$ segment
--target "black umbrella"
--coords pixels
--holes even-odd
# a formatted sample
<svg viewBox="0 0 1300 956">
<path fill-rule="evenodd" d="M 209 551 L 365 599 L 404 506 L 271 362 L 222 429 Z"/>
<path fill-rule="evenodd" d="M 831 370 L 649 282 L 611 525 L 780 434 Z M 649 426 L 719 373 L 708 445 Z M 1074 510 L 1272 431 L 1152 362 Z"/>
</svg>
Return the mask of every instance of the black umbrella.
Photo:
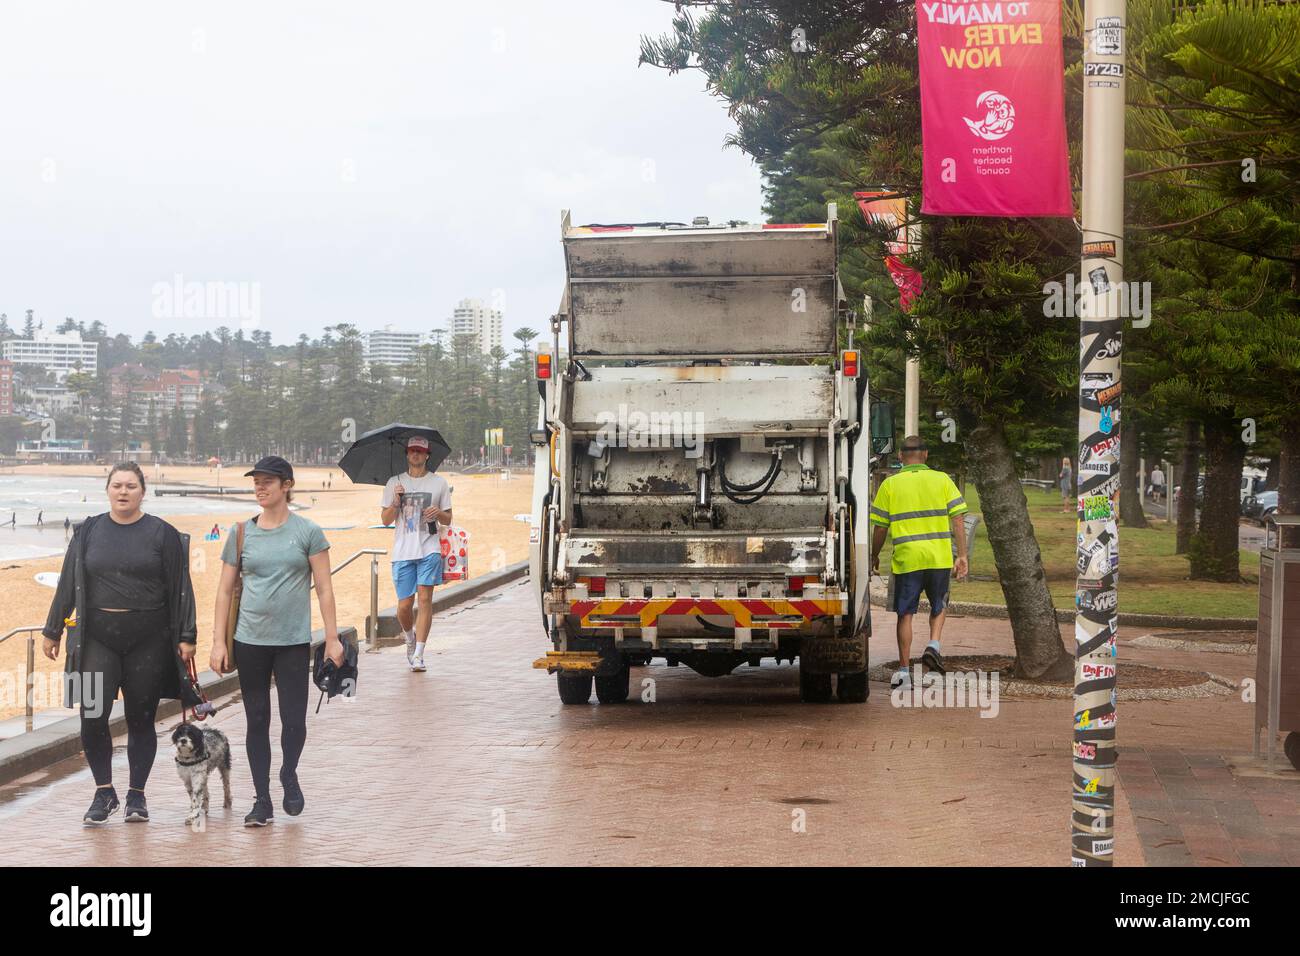
<svg viewBox="0 0 1300 956">
<path fill-rule="evenodd" d="M 430 452 L 427 467 L 432 474 L 450 453 L 450 448 L 437 431 L 431 428 L 397 423 L 382 427 L 365 433 L 354 442 L 339 461 L 339 466 L 354 483 L 384 485 L 389 478 L 406 471 L 406 443 L 409 438 L 420 435 L 430 442 Z"/>
</svg>

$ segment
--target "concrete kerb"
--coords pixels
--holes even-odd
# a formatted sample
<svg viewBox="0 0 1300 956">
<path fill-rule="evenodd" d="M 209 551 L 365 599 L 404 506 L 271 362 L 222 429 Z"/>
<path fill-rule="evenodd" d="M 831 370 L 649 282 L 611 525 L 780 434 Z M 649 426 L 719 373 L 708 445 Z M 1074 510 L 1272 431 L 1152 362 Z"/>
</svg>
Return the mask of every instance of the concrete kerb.
<svg viewBox="0 0 1300 956">
<path fill-rule="evenodd" d="M 1186 630 L 1218 630 L 1231 631 L 1256 630 L 1258 623 L 1256 619 L 1244 618 L 1211 618 L 1153 614 L 1119 612 L 1119 623 L 1123 625 Z M 1004 605 L 985 604 L 949 601 L 948 610 L 955 615 L 982 618 L 1009 619 L 1008 611 Z M 870 596 L 872 605 L 885 608 L 886 593 L 884 588 L 879 588 L 873 584 Z M 1075 611 L 1070 609 L 1055 609 L 1058 623 L 1074 623 Z M 922 598 L 917 613 L 929 613 L 929 602 Z"/>
<path fill-rule="evenodd" d="M 81 752 L 80 717 L 72 716 L 0 741 L 0 786 Z M 435 597 L 435 612 L 475 598 L 486 592 L 527 574 L 526 560 L 472 580 Z M 239 687 L 237 672 L 221 675 L 207 669 L 199 674 L 199 684 L 205 695 L 214 702 L 237 691 Z M 114 701 L 109 727 L 114 737 L 127 732 L 122 701 Z M 157 717 L 160 721 L 177 716 L 182 711 L 178 700 L 163 700 L 158 708 Z M 363 638 L 353 626 L 339 627 L 340 638 L 354 643 Z M 312 636 L 312 651 L 324 642 L 324 629 L 317 629 Z M 379 615 L 382 626 L 386 615 L 396 610 L 392 609 Z"/>
</svg>

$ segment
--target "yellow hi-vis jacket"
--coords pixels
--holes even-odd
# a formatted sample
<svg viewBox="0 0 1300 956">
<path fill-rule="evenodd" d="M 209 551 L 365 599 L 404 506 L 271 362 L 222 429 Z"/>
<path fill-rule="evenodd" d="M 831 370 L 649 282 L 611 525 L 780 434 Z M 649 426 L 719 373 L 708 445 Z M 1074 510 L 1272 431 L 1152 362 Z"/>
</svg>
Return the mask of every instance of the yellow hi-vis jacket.
<svg viewBox="0 0 1300 956">
<path fill-rule="evenodd" d="M 881 483 L 870 511 L 870 522 L 874 525 L 888 528 L 892 547 L 891 572 L 897 574 L 926 569 L 945 569 L 953 567 L 950 518 L 967 512 L 968 508 L 959 490 L 946 473 L 929 469 L 925 464 L 913 464 L 888 477 Z"/>
</svg>

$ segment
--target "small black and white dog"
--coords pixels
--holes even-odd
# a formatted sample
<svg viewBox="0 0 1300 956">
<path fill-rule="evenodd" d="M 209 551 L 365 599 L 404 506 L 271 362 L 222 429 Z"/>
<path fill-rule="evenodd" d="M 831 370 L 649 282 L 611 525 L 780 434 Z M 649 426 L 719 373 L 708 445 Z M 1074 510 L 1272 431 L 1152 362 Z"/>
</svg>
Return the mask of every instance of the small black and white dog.
<svg viewBox="0 0 1300 956">
<path fill-rule="evenodd" d="M 214 769 L 220 773 L 224 792 L 223 807 L 229 809 L 232 805 L 230 782 L 231 756 L 228 739 L 220 730 L 200 727 L 190 723 L 183 723 L 173 732 L 172 741 L 176 749 L 175 759 L 178 772 L 190 796 L 191 805 L 187 820 L 192 824 L 207 813 L 209 804 L 208 780 Z"/>
</svg>

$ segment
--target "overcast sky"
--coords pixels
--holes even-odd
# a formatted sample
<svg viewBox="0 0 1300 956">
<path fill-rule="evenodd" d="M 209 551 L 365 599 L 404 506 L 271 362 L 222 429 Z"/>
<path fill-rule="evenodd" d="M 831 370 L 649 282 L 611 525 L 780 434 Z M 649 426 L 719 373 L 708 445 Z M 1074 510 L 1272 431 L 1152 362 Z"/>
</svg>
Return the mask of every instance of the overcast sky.
<svg viewBox="0 0 1300 956">
<path fill-rule="evenodd" d="M 522 325 L 541 330 L 559 302 L 563 276 L 559 210 L 572 208 L 574 223 L 666 219 L 761 219 L 760 175 L 746 156 L 721 144 L 732 126 L 721 103 L 703 92 L 703 77 L 637 66 L 640 34 L 667 31 L 673 6 L 654 0 L 570 0 L 564 3 L 512 2 L 134 2 L 127 4 L 43 0 L 0 5 L 0 308 L 18 326 L 29 307 L 51 328 L 68 315 L 133 336 L 253 325 L 244 314 L 190 316 L 159 298 L 159 283 L 240 283 L 278 344 L 338 322 L 421 330 L 443 325 L 457 299 L 474 296 L 504 307 L 506 336 Z"/>
</svg>

